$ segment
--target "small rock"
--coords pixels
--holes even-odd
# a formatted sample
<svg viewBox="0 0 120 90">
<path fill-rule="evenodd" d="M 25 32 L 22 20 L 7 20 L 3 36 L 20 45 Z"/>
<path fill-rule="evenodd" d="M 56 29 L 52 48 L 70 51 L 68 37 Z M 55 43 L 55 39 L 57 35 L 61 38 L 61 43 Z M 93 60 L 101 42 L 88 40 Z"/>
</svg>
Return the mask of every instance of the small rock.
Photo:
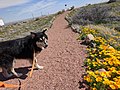
<svg viewBox="0 0 120 90">
<path fill-rule="evenodd" d="M 91 47 L 95 47 L 97 45 L 93 42 L 95 38 L 94 37 L 92 34 L 87 34 L 84 40 L 84 42 L 85 44 L 90 46 Z"/>
<path fill-rule="evenodd" d="M 72 24 L 74 25 L 71 25 L 72 30 L 77 33 L 81 33 L 80 26 L 76 24 Z"/>
<path fill-rule="evenodd" d="M 100 72 L 105 72 L 107 71 L 103 68 L 98 70 Z"/>
<path fill-rule="evenodd" d="M 86 39 L 85 37 L 85 42 L 88 43 L 90 43 L 93 39 L 94 41 L 94 36 L 91 34 L 87 34 Z"/>
</svg>

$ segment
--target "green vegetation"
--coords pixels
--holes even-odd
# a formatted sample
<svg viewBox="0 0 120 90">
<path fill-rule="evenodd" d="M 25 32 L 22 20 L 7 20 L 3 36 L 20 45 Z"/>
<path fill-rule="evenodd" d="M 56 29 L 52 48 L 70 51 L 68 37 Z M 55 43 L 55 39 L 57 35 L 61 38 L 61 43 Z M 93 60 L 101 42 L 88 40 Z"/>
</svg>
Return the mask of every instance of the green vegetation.
<svg viewBox="0 0 120 90">
<path fill-rule="evenodd" d="M 78 30 L 81 30 L 82 34 L 80 35 L 84 36 L 86 35 L 81 35 L 86 32 L 83 28 L 89 28 L 87 31 L 87 33 L 92 34 L 95 36 L 99 36 L 104 38 L 109 44 L 115 48 L 115 49 L 120 50 L 120 31 L 119 33 L 120 25 L 120 2 L 115 2 L 113 3 L 105 3 L 90 5 L 82 7 L 72 11 L 68 16 L 68 18 L 67 18 L 70 25 L 72 25 L 76 24 L 80 26 L 80 29 Z M 96 33 L 95 34 L 90 32 L 89 30 L 95 30 Z"/>
<path fill-rule="evenodd" d="M 83 25 L 92 24 L 96 25 L 101 24 L 105 26 L 107 26 L 111 28 L 118 26 L 120 26 L 120 2 L 116 2 L 112 3 L 105 3 L 90 5 L 82 7 L 78 8 L 80 9 L 75 10 L 69 14 L 69 15 L 71 19 L 71 23 L 76 24 Z"/>
<path fill-rule="evenodd" d="M 85 61 L 85 64 L 86 72 L 84 76 L 84 79 L 89 86 L 89 89 L 92 90 L 120 90 L 120 2 L 114 2 L 112 3 L 105 3 L 90 5 L 79 8 L 75 10 L 68 14 L 67 18 L 66 18 L 71 26 L 76 25 L 76 26 L 79 25 L 79 30 L 81 31 L 79 39 L 81 39 L 87 36 L 87 34 L 91 34 L 93 35 L 95 39 L 94 38 L 93 42 L 95 46 L 91 47 L 89 46 L 87 50 L 88 52 L 88 56 Z"/>
<path fill-rule="evenodd" d="M 0 38 L 4 40 L 8 40 L 17 38 L 27 36 L 25 35 L 29 35 L 29 32 L 33 31 L 38 32 L 36 31 L 40 31 L 44 28 L 49 28 L 52 24 L 53 18 L 54 20 L 55 15 L 48 15 L 50 16 L 45 16 L 38 18 L 33 19 L 20 22 L 19 22 L 9 25 L 1 27 L 0 28 Z"/>
<path fill-rule="evenodd" d="M 81 36 L 85 36 L 87 34 L 92 34 L 96 37 L 101 37 L 105 39 L 109 45 L 113 46 L 115 49 L 120 50 L 120 32 L 115 31 L 117 30 L 111 29 L 102 25 L 88 25 L 81 27 L 82 31 L 83 32 L 79 35 Z"/>
<path fill-rule="evenodd" d="M 95 37 L 95 38 L 94 42 L 96 43 L 96 47 L 92 48 L 89 48 L 88 50 L 88 54 L 89 54 L 86 60 L 85 59 L 86 71 L 87 71 L 85 77 L 84 75 L 84 80 L 88 82 L 87 83 L 90 87 L 91 89 L 89 90 L 120 90 L 120 51 L 118 51 L 108 44 L 107 45 L 107 41 L 101 37 Z"/>
</svg>

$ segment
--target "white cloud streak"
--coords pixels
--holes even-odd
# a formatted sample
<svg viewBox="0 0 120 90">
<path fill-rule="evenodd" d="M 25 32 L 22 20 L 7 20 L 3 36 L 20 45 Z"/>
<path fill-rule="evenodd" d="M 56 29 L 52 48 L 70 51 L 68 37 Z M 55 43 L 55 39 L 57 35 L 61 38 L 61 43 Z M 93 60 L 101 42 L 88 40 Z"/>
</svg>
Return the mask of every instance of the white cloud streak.
<svg viewBox="0 0 120 90">
<path fill-rule="evenodd" d="M 22 10 L 21 11 L 19 14 L 20 15 L 26 13 L 32 12 L 46 8 L 55 4 L 56 3 L 58 2 L 55 0 L 41 0 L 41 1 L 34 4 L 33 5 L 26 8 Z"/>
<path fill-rule="evenodd" d="M 29 2 L 31 0 L 0 0 L 0 10 L 2 8 L 6 8 L 12 6 L 23 4 Z"/>
</svg>

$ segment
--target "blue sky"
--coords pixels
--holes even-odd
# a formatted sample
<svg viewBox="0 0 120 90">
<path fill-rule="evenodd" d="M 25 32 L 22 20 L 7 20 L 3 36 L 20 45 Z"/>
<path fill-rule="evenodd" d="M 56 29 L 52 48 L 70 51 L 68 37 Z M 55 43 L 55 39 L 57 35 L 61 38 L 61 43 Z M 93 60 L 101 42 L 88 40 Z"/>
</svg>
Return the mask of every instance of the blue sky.
<svg viewBox="0 0 120 90">
<path fill-rule="evenodd" d="M 32 18 L 33 16 L 36 17 L 43 15 L 46 15 L 51 14 L 63 9 L 68 8 L 72 6 L 79 7 L 89 4 L 99 3 L 109 1 L 107 0 L 0 0 L 0 18 L 2 18 L 3 19 L 5 23 L 12 22 L 20 20 L 23 20 L 28 18 Z M 67 7 L 65 7 L 65 4 L 67 4 Z"/>
</svg>

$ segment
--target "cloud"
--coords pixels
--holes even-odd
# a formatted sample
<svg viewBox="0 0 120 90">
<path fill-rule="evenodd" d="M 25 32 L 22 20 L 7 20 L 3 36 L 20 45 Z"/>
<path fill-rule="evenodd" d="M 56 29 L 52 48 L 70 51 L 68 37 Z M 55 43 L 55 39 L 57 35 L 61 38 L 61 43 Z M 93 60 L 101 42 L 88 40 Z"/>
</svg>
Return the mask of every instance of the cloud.
<svg viewBox="0 0 120 90">
<path fill-rule="evenodd" d="M 42 0 L 34 4 L 33 5 L 26 8 L 22 10 L 20 11 L 22 12 L 19 12 L 20 15 L 26 13 L 32 12 L 46 8 L 48 8 L 48 7 L 53 5 L 58 2 L 55 0 Z"/>
<path fill-rule="evenodd" d="M 29 2 L 31 0 L 0 0 L 0 8 L 6 8 L 12 6 L 23 4 Z"/>
</svg>

